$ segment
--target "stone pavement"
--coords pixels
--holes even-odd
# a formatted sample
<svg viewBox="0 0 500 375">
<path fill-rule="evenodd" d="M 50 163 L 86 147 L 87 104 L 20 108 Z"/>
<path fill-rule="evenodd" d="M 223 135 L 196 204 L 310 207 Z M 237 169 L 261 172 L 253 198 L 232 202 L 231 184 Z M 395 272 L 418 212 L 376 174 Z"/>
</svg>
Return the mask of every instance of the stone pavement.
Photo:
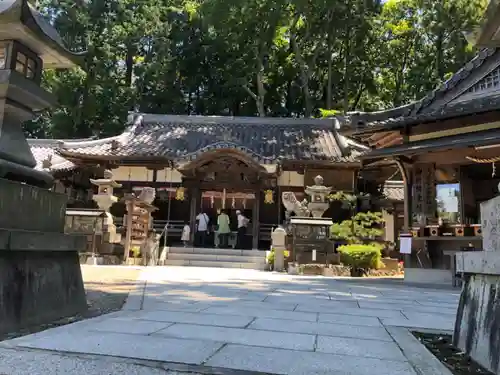
<svg viewBox="0 0 500 375">
<path fill-rule="evenodd" d="M 452 331 L 459 295 L 459 290 L 439 290 L 403 286 L 398 280 L 336 279 L 294 276 L 249 270 L 176 267 L 157 267 L 144 270 L 137 287 L 122 311 L 0 343 L 0 374 L 122 374 L 177 374 L 185 372 L 211 374 L 246 374 L 250 372 L 297 375 L 331 374 L 360 375 L 384 375 L 449 374 L 448 370 L 411 335 L 407 328 L 445 332 Z"/>
</svg>

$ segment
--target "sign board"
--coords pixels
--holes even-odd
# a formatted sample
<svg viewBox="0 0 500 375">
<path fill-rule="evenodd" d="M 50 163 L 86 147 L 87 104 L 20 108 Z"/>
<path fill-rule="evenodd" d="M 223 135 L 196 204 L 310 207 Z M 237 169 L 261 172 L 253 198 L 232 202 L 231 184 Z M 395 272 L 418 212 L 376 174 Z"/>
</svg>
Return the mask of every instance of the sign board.
<svg viewBox="0 0 500 375">
<path fill-rule="evenodd" d="M 403 254 L 411 254 L 412 242 L 412 236 L 408 234 L 401 234 L 400 237 L 400 253 Z"/>
</svg>

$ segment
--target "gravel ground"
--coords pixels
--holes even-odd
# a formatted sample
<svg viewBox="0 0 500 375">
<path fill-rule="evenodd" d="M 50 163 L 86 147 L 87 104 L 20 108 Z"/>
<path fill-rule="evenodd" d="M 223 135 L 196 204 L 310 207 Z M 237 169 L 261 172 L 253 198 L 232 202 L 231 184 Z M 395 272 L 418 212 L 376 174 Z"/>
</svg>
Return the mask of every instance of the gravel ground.
<svg viewBox="0 0 500 375">
<path fill-rule="evenodd" d="M 86 313 L 79 315 L 62 319 L 58 321 L 47 324 L 29 327 L 20 331 L 7 334 L 0 337 L 1 341 L 45 330 L 51 328 L 94 317 L 116 311 L 121 309 L 125 302 L 129 293 L 135 287 L 135 282 L 141 273 L 142 269 L 138 267 L 116 266 L 90 266 L 82 265 L 81 268 L 87 298 L 88 310 Z"/>
<path fill-rule="evenodd" d="M 88 266 L 82 265 L 81 268 L 87 297 L 87 301 L 89 308 L 86 318 L 100 315 L 115 311 L 120 310 L 125 302 L 129 293 L 134 288 L 135 283 L 141 272 L 141 268 L 122 266 Z"/>
<path fill-rule="evenodd" d="M 482 367 L 464 353 L 457 349 L 452 344 L 452 337 L 448 335 L 426 334 L 414 332 L 413 334 L 455 375 L 495 375 Z"/>
</svg>

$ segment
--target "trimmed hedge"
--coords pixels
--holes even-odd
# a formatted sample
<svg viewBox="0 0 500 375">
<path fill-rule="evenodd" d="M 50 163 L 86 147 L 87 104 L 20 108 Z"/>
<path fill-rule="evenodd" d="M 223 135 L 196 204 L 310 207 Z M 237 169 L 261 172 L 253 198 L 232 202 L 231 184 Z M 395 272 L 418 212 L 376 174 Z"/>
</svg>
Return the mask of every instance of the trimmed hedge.
<svg viewBox="0 0 500 375">
<path fill-rule="evenodd" d="M 338 250 L 340 253 L 341 263 L 354 269 L 378 269 L 382 267 L 381 256 L 381 247 L 374 245 L 353 244 L 349 245 L 344 245 L 339 247 Z"/>
</svg>

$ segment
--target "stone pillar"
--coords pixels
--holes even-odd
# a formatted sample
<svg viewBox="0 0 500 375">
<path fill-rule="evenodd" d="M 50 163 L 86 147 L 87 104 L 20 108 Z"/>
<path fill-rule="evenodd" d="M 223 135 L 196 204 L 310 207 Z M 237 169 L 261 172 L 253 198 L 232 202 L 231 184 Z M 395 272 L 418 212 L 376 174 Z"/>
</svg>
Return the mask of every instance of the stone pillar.
<svg viewBox="0 0 500 375">
<path fill-rule="evenodd" d="M 457 314 L 453 338 L 454 344 L 487 369 L 495 374 L 500 375 L 500 240 L 500 196 L 499 196 L 481 204 L 481 221 L 483 237 L 483 251 L 475 251 L 456 253 L 456 266 L 457 272 L 463 273 L 465 277 L 465 282 L 463 286 Z"/>
<path fill-rule="evenodd" d="M 286 249 L 286 231 L 280 226 L 275 229 L 272 234 L 272 248 L 275 254 L 274 259 L 274 270 L 279 272 L 284 270 L 284 252 Z"/>
<path fill-rule="evenodd" d="M 102 179 L 90 180 L 92 184 L 98 186 L 98 193 L 93 195 L 93 199 L 97 204 L 99 208 L 105 212 L 106 216 L 103 231 L 103 246 L 101 250 L 102 253 L 112 253 L 114 243 L 119 243 L 121 240 L 121 235 L 116 232 L 116 227 L 114 223 L 113 217 L 109 211 L 112 205 L 117 202 L 118 198 L 113 195 L 113 189 L 121 187 L 122 185 L 113 180 L 112 171 L 106 170 Z"/>
</svg>

